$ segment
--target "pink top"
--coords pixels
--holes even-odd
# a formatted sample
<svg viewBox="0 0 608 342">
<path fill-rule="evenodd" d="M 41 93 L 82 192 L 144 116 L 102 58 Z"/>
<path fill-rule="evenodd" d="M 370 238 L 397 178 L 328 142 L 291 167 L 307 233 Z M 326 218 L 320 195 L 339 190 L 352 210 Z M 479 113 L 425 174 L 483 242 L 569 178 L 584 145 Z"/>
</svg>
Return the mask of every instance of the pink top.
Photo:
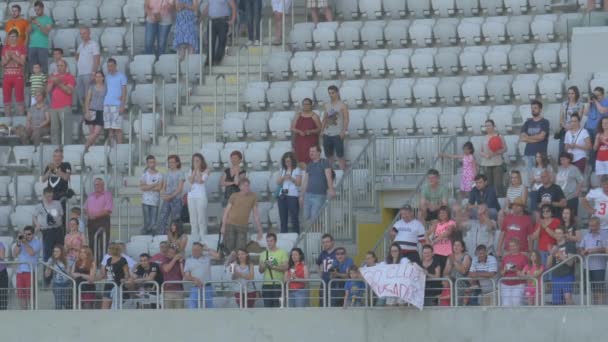
<svg viewBox="0 0 608 342">
<path fill-rule="evenodd" d="M 72 106 L 73 99 L 72 97 L 73 93 L 67 93 L 62 89 L 58 86 L 54 86 L 50 92 L 50 105 L 51 109 L 58 109 Z M 50 77 L 48 83 L 50 84 L 53 82 L 53 78 L 59 78 L 63 84 L 71 86 L 73 90 L 76 84 L 74 76 L 69 73 L 62 74 L 55 74 Z"/>
<path fill-rule="evenodd" d="M 477 173 L 476 169 L 476 163 L 473 155 L 464 155 L 462 161 L 462 173 L 461 177 L 460 190 L 466 192 L 471 191 L 476 173 Z"/>
<path fill-rule="evenodd" d="M 434 253 L 440 255 L 444 256 L 448 256 L 452 254 L 452 243 L 448 236 L 446 238 L 436 241 L 433 245 Z M 452 229 L 455 227 L 455 223 L 452 219 L 448 221 L 443 223 L 438 222 L 435 232 L 436 237 L 440 236 L 446 232 L 450 230 L 450 226 Z"/>
<path fill-rule="evenodd" d="M 101 194 L 95 192 L 91 193 L 88 197 L 85 204 L 85 208 L 90 216 L 91 215 L 97 216 L 101 214 L 103 210 L 108 210 L 111 214 L 113 207 L 113 200 L 112 195 L 109 191 L 105 191 Z"/>
<path fill-rule="evenodd" d="M 84 238 L 83 234 L 79 233 L 74 234 L 70 233 L 65 236 L 64 243 L 64 245 L 68 252 L 68 256 L 73 258 L 76 259 L 81 248 L 84 244 Z"/>
<path fill-rule="evenodd" d="M 175 5 L 174 0 L 149 0 L 149 6 L 151 10 L 151 14 L 160 14 L 161 22 L 166 22 L 171 23 L 173 15 L 172 9 L 174 9 Z M 150 15 L 146 17 L 147 21 L 152 23 L 156 22 L 155 17 Z"/>
<path fill-rule="evenodd" d="M 537 277 L 537 286 L 540 287 L 540 278 L 545 269 L 544 265 L 537 265 L 531 266 L 527 264 L 526 264 L 523 269 L 523 273 L 528 276 L 534 276 L 534 272 L 535 273 L 540 270 L 542 274 Z M 534 286 L 534 282 L 531 280 L 529 281 L 528 282 L 528 286 Z"/>
</svg>

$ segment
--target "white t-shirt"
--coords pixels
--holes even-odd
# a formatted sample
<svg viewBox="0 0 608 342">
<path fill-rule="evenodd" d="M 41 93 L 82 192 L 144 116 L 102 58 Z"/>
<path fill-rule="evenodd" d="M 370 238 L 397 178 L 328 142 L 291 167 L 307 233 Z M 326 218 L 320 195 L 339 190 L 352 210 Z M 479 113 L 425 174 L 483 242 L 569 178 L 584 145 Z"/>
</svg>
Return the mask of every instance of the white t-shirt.
<svg viewBox="0 0 608 342">
<path fill-rule="evenodd" d="M 571 131 L 566 131 L 565 136 L 564 143 L 567 144 L 585 145 L 585 139 L 590 137 L 586 129 L 582 128 L 581 127 L 581 131 L 575 133 Z M 569 149 L 567 151 L 573 155 L 573 163 L 583 158 L 587 158 L 587 151 L 583 150 L 579 148 Z"/>
<path fill-rule="evenodd" d="M 192 257 L 188 258 L 185 263 L 184 270 L 185 273 L 191 273 L 191 277 L 192 276 L 202 282 L 211 281 L 211 256 L 204 254 L 198 258 Z"/>
<path fill-rule="evenodd" d="M 77 51 L 79 55 L 77 63 L 78 76 L 83 75 L 88 75 L 93 73 L 94 56 L 100 55 L 100 48 L 97 42 L 92 39 L 85 45 L 82 41 L 79 45 Z"/>
<path fill-rule="evenodd" d="M 142 191 L 142 204 L 153 206 L 158 206 L 160 201 L 160 191 Z M 157 172 L 153 174 L 148 170 L 143 173 L 140 179 L 140 181 L 145 183 L 147 185 L 158 184 L 162 181 L 163 177 L 161 173 Z"/>
<path fill-rule="evenodd" d="M 296 185 L 295 183 L 290 180 L 285 180 L 282 185 L 282 189 L 287 189 L 288 191 L 288 196 L 293 196 L 298 197 L 300 193 L 299 189 Z M 291 177 L 295 179 L 299 176 L 302 176 L 303 172 L 300 168 L 295 168 L 291 173 Z M 282 169 L 281 172 L 281 176 L 285 176 L 286 174 L 286 170 Z"/>
<path fill-rule="evenodd" d="M 204 172 L 203 171 L 202 176 L 203 183 L 192 183 L 190 187 L 190 191 L 188 193 L 188 199 L 193 198 L 206 198 L 206 189 L 205 182 L 207 181 L 208 177 L 208 172 Z M 188 173 L 188 177 L 192 176 L 193 171 L 191 170 L 189 174 Z"/>
<path fill-rule="evenodd" d="M 586 199 L 593 204 L 594 210 L 594 215 L 600 218 L 601 225 L 601 229 L 608 229 L 608 195 L 604 193 L 601 188 L 597 188 L 592 190 L 587 194 Z"/>
<path fill-rule="evenodd" d="M 395 223 L 393 227 L 397 230 L 397 235 L 395 239 L 396 242 L 400 243 L 402 250 L 417 250 L 418 241 L 424 239 L 425 233 L 425 228 L 418 220 L 414 219 L 409 222 L 406 222 L 402 219 Z"/>
</svg>

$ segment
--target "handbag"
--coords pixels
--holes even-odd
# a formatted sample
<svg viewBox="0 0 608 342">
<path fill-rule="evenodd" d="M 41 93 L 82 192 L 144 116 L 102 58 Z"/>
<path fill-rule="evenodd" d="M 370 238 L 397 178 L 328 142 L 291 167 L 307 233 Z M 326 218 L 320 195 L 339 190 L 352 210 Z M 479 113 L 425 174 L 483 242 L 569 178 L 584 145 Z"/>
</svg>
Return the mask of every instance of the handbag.
<svg viewBox="0 0 608 342">
<path fill-rule="evenodd" d="M 564 139 L 566 131 L 564 127 L 561 127 L 560 130 L 554 133 L 554 139 L 556 140 L 560 140 Z M 565 118 L 566 119 L 569 108 L 569 103 L 568 103 L 564 112 L 564 122 L 566 121 Z"/>
<path fill-rule="evenodd" d="M 46 223 L 48 227 L 52 227 L 56 225 L 57 224 L 55 219 L 47 210 L 44 205 L 44 203 L 41 203 L 42 207 L 46 214 Z"/>
</svg>

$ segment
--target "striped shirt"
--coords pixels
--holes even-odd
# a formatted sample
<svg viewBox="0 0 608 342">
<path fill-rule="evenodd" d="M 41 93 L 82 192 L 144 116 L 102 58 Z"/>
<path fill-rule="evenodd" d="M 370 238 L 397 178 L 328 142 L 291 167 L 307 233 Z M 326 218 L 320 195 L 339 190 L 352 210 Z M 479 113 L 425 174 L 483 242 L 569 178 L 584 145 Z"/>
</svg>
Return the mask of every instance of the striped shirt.
<svg viewBox="0 0 608 342">
<path fill-rule="evenodd" d="M 515 198 L 522 197 L 524 189 L 524 185 L 523 184 L 517 187 L 511 186 L 508 187 L 507 191 L 506 196 L 511 203 L 513 202 Z"/>
<path fill-rule="evenodd" d="M 580 243 L 580 248 L 584 250 L 588 249 L 606 247 L 606 243 L 608 242 L 608 231 L 602 230 L 596 234 L 589 232 L 584 235 L 582 240 Z M 607 258 L 604 256 L 595 256 L 592 255 L 588 256 L 589 264 L 589 271 L 602 270 L 606 269 Z"/>
<path fill-rule="evenodd" d="M 30 75 L 30 79 L 29 79 L 31 90 L 31 95 L 35 95 L 37 91 L 45 88 L 47 83 L 47 77 L 45 74 L 41 73 L 39 74 L 34 74 Z"/>
<path fill-rule="evenodd" d="M 477 256 L 473 256 L 471 266 L 469 272 L 490 273 L 498 271 L 498 267 L 496 258 L 491 255 L 487 255 L 486 262 L 480 262 Z M 484 293 L 490 292 L 493 288 L 493 284 L 492 280 L 488 278 L 489 279 L 480 279 L 479 283 Z"/>
</svg>

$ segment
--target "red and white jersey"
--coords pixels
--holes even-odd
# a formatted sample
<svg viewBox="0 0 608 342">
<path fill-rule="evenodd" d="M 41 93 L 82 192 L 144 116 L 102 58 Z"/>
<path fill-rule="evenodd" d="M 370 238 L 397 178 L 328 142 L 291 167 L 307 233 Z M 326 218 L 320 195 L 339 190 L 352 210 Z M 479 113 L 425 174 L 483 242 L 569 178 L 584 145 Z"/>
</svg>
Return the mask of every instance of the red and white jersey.
<svg viewBox="0 0 608 342">
<path fill-rule="evenodd" d="M 608 194 L 605 194 L 601 188 L 597 188 L 592 190 L 587 194 L 586 199 L 593 205 L 594 211 L 594 216 L 599 217 L 601 224 L 601 229 L 608 229 Z"/>
</svg>

